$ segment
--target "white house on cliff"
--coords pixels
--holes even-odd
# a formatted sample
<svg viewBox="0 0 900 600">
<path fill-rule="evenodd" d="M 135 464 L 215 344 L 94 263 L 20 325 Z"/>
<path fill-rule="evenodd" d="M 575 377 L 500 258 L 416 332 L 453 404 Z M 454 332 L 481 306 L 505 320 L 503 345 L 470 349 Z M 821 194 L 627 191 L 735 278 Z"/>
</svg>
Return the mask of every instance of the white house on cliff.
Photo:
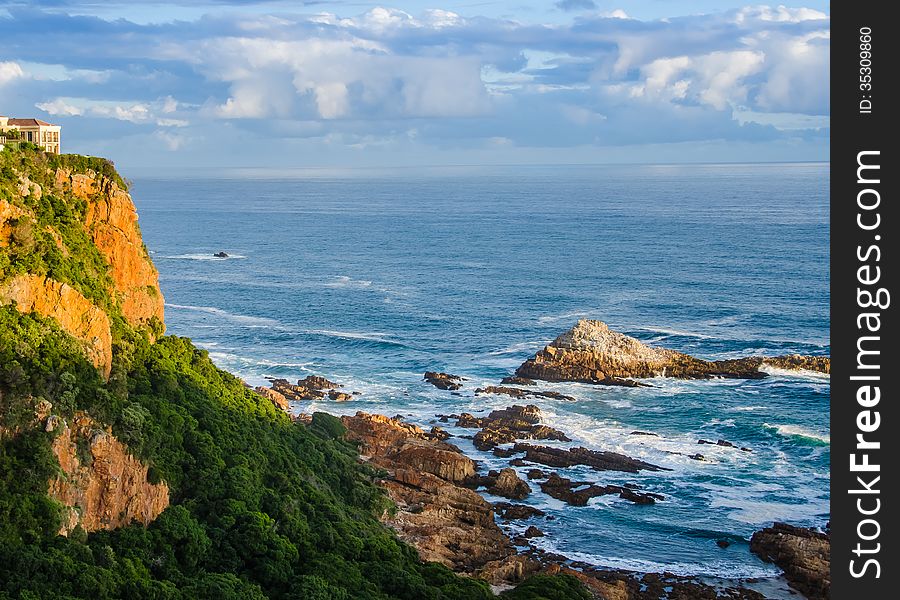
<svg viewBox="0 0 900 600">
<path fill-rule="evenodd" d="M 9 139 L 12 140 L 32 142 L 43 148 L 44 152 L 60 154 L 60 135 L 61 127 L 38 119 L 30 118 L 24 119 L 7 117 L 0 115 L 0 147 Z"/>
</svg>

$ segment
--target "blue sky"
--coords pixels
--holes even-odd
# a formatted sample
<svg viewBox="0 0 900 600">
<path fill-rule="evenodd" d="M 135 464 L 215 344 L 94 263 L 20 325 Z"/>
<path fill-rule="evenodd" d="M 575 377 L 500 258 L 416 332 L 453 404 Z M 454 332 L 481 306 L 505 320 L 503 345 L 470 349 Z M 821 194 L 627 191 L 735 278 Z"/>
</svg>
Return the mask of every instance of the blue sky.
<svg viewBox="0 0 900 600">
<path fill-rule="evenodd" d="M 726 0 L 560 0 L 556 2 L 404 0 L 392 3 L 311 1 L 185 0 L 178 2 L 86 2 L 75 0 L 0 1 L 0 114 L 38 117 L 64 126 L 64 150 L 108 156 L 133 171 L 225 167 L 370 167 L 463 164 L 772 161 L 828 160 L 829 124 L 829 3 L 809 0 L 801 6 L 752 5 Z"/>
</svg>

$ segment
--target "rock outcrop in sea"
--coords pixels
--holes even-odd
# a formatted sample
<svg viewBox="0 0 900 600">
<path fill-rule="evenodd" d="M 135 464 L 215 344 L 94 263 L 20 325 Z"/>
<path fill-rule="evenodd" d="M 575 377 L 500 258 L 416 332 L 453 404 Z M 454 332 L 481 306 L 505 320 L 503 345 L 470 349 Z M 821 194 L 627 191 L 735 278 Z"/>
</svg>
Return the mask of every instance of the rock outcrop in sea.
<svg viewBox="0 0 900 600">
<path fill-rule="evenodd" d="M 773 526 L 754 533 L 751 539 L 750 549 L 762 559 L 775 564 L 785 571 L 785 576 L 791 585 L 810 600 L 827 600 L 830 596 L 830 538 L 828 534 L 783 523 L 774 523 Z"/>
<path fill-rule="evenodd" d="M 649 346 L 634 338 L 612 330 L 604 322 L 593 320 L 580 320 L 574 327 L 561 335 L 521 365 L 515 372 L 516 377 L 536 380 L 555 381 L 569 381 L 607 385 L 634 386 L 642 384 L 634 380 L 655 377 L 667 377 L 689 379 L 730 378 L 755 379 L 766 377 L 765 367 L 798 370 L 808 370 L 830 374 L 830 361 L 829 357 L 791 355 L 772 357 L 755 356 L 728 360 L 709 361 L 670 349 Z"/>
</svg>

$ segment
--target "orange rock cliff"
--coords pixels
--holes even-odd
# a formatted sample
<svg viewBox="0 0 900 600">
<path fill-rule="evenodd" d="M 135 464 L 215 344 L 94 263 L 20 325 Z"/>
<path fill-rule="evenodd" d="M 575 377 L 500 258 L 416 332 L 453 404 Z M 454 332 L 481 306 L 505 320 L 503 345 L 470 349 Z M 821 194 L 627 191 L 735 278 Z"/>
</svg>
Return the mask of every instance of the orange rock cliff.
<svg viewBox="0 0 900 600">
<path fill-rule="evenodd" d="M 122 442 L 116 439 L 109 428 L 80 412 L 68 419 L 52 414 L 52 404 L 41 399 L 36 405 L 34 425 L 57 433 L 51 448 L 61 467 L 58 475 L 48 482 L 48 494 L 64 506 L 60 535 L 68 535 L 79 526 L 85 531 L 116 528 L 135 521 L 148 525 L 169 505 L 169 489 L 165 482 L 150 482 L 147 466 L 133 456 Z M 20 199 L 34 200 L 50 194 L 68 203 L 83 203 L 81 227 L 108 263 L 110 304 L 133 327 L 146 331 L 151 340 L 163 332 L 164 300 L 158 284 L 158 274 L 143 243 L 137 223 L 137 212 L 130 196 L 115 180 L 89 169 L 77 172 L 67 168 L 57 168 L 41 180 L 53 182 L 42 187 L 19 172 L 17 189 Z M 85 355 L 105 379 L 110 376 L 113 358 L 113 328 L 111 314 L 69 284 L 37 273 L 0 273 L 0 305 L 12 304 L 22 313 L 34 313 L 55 321 L 62 330 L 82 342 Z M 23 219 L 35 224 L 41 222 L 24 201 L 0 197 L 0 249 L 10 245 L 15 228 Z M 65 257 L 70 255 L 59 232 L 52 223 L 45 228 Z M 0 429 L 0 436 L 18 434 Z"/>
</svg>

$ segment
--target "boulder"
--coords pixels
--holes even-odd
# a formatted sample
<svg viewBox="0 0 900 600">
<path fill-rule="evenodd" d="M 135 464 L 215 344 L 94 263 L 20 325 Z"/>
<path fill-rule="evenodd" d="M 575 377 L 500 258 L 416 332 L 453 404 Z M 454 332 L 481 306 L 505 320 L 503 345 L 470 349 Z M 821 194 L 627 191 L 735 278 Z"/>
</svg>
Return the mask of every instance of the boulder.
<svg viewBox="0 0 900 600">
<path fill-rule="evenodd" d="M 520 500 L 526 498 L 531 492 L 529 485 L 517 475 L 514 469 L 510 468 L 503 468 L 496 477 L 494 482 L 487 490 L 492 494 L 502 496 L 507 498 Z"/>
</svg>

